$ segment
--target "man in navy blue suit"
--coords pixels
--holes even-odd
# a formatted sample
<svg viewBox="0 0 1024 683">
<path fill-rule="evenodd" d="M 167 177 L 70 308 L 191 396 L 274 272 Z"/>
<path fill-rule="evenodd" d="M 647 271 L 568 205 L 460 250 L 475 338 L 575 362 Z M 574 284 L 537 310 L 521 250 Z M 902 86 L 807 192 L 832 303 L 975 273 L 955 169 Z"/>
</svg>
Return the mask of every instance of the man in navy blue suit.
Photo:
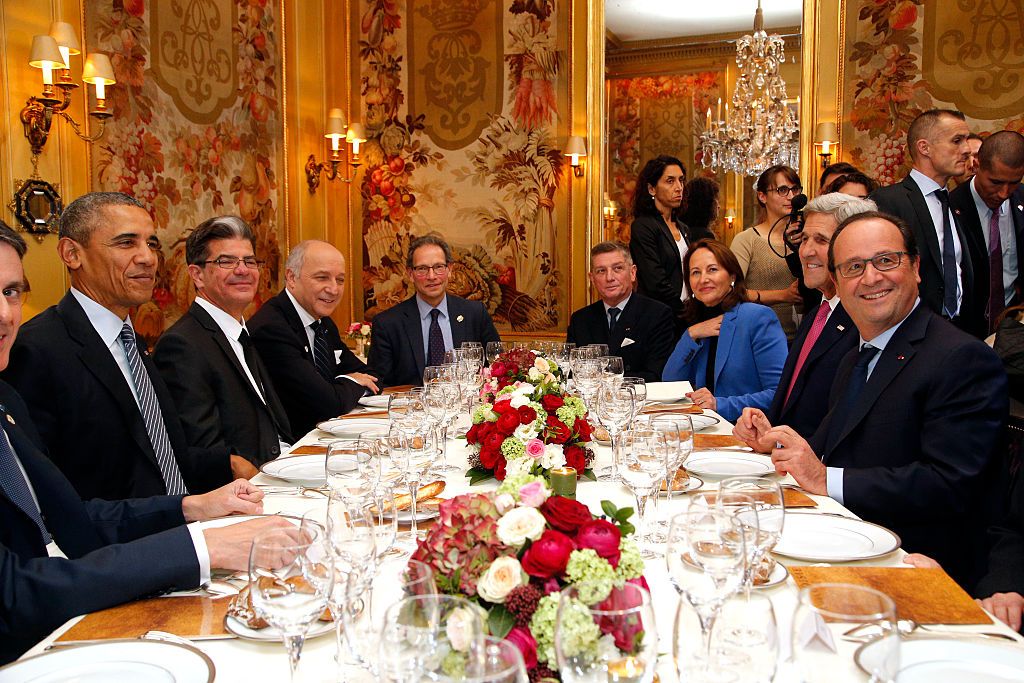
<svg viewBox="0 0 1024 683">
<path fill-rule="evenodd" d="M 828 270 L 828 248 L 835 229 L 845 219 L 858 213 L 877 209 L 872 201 L 838 193 L 829 193 L 809 201 L 804 211 L 804 223 L 798 252 L 805 285 L 821 292 L 822 302 L 804 317 L 791 346 L 776 393 L 767 415 L 772 424 L 787 424 L 806 439 L 812 435 L 828 411 L 828 397 L 840 361 L 856 345 L 857 335 L 853 322 L 840 301 L 834 280 Z"/>
<path fill-rule="evenodd" d="M 82 502 L 71 483 L 44 454 L 41 439 L 20 396 L 10 385 L 0 380 L 0 664 L 8 663 L 71 617 L 168 590 L 194 587 L 209 579 L 212 568 L 245 570 L 252 539 L 258 531 L 290 523 L 273 516 L 220 528 L 203 529 L 191 522 L 238 513 L 262 513 L 262 492 L 243 479 L 199 496 L 163 496 L 115 501 L 93 500 Z M 20 236 L 0 221 L 0 371 L 6 368 L 21 321 L 23 300 L 28 288 L 21 261 L 27 246 Z"/>
</svg>

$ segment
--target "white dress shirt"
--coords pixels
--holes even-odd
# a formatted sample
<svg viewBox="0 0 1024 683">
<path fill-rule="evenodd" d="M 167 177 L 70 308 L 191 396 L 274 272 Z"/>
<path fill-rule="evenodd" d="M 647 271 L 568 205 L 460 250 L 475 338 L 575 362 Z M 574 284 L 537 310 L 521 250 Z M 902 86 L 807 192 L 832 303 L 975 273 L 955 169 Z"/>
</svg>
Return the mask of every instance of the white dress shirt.
<svg viewBox="0 0 1024 683">
<path fill-rule="evenodd" d="M 224 334 L 231 348 L 244 371 L 250 383 L 265 405 L 266 400 L 259 385 L 256 381 L 251 370 L 248 366 L 244 354 L 244 350 L 239 340 L 242 331 L 246 331 L 244 320 L 236 320 L 229 314 L 201 296 L 197 296 L 195 302 L 203 308 L 208 313 Z"/>
<path fill-rule="evenodd" d="M 620 319 L 631 297 L 631 294 L 614 306 L 619 310 L 619 314 L 617 320 Z M 609 326 L 609 331 L 611 320 L 609 311 L 612 307 L 602 301 L 604 308 L 606 326 Z"/>
<path fill-rule="evenodd" d="M 1008 198 L 995 210 L 999 212 L 999 228 L 1002 253 L 1003 275 L 1002 279 L 1004 288 L 1005 302 L 1008 306 L 1014 295 L 1014 285 L 1018 278 L 1017 243 L 1012 216 L 1010 212 L 1010 199 Z M 990 245 L 989 225 L 993 211 L 982 199 L 978 193 L 975 186 L 976 175 L 969 183 L 971 192 L 977 211 L 986 247 L 986 258 Z"/>
<path fill-rule="evenodd" d="M 306 311 L 289 291 L 285 289 L 286 293 L 302 323 L 308 342 L 308 349 L 311 359 L 313 358 L 313 352 L 315 336 L 315 332 L 311 326 L 320 319 L 315 318 Z M 347 375 L 337 375 L 336 378 L 344 378 L 358 384 L 355 379 Z M 335 364 L 340 358 L 334 357 Z M 364 394 L 370 395 L 369 389 Z"/>
<path fill-rule="evenodd" d="M 941 258 L 944 239 L 944 225 L 942 217 L 941 202 L 934 193 L 946 187 L 941 187 L 933 180 L 916 169 L 911 169 L 910 175 L 921 190 L 932 220 L 932 224 L 938 240 L 939 252 Z M 955 228 L 956 222 L 951 209 L 948 209 L 949 222 L 953 230 L 953 237 L 956 266 L 956 275 L 958 284 L 957 301 L 957 309 L 952 314 L 959 315 L 962 307 L 964 282 L 962 269 L 963 257 L 962 247 L 958 233 Z M 923 249 L 928 247 L 925 245 L 918 245 Z M 942 265 L 940 261 L 940 270 Z"/>
</svg>

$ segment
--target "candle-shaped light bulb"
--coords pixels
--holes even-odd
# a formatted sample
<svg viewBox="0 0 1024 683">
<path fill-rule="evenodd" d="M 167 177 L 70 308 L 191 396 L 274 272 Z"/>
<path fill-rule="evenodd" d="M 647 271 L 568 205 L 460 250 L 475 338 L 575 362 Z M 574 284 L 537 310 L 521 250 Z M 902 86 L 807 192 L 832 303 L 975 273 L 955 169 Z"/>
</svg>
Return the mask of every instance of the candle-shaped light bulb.
<svg viewBox="0 0 1024 683">
<path fill-rule="evenodd" d="M 822 143 L 822 149 L 821 154 L 825 155 L 829 155 L 831 153 L 830 150 L 831 142 L 828 140 L 824 140 Z"/>
<path fill-rule="evenodd" d="M 44 85 L 53 85 L 52 69 L 51 65 L 47 63 L 42 66 L 43 82 Z"/>
<path fill-rule="evenodd" d="M 96 95 L 97 100 L 105 100 L 105 83 L 103 80 L 99 80 L 94 83 L 95 87 Z"/>
<path fill-rule="evenodd" d="M 710 131 L 711 129 L 711 107 L 708 107 L 707 111 L 706 120 L 706 130 Z"/>
<path fill-rule="evenodd" d="M 58 45 L 58 49 L 61 55 L 63 60 L 64 68 L 69 68 L 70 64 L 70 48 L 62 45 Z"/>
<path fill-rule="evenodd" d="M 717 101 L 717 117 L 720 121 L 722 118 L 722 99 L 720 96 Z"/>
</svg>

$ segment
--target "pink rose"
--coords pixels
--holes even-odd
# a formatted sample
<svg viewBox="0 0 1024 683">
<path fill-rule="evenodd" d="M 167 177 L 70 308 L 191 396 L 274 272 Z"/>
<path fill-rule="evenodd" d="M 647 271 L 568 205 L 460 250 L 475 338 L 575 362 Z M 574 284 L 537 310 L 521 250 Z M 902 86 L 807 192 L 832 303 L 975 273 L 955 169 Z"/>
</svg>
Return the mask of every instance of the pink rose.
<svg viewBox="0 0 1024 683">
<path fill-rule="evenodd" d="M 578 547 L 592 549 L 601 557 L 608 561 L 614 569 L 618 566 L 620 556 L 619 546 L 621 537 L 619 529 L 613 524 L 603 519 L 594 519 L 585 523 L 579 528 L 576 538 Z"/>
<path fill-rule="evenodd" d="M 520 626 L 516 626 L 506 635 L 505 639 L 511 642 L 519 649 L 522 654 L 525 666 L 528 671 L 537 666 L 537 643 L 529 630 Z"/>
<path fill-rule="evenodd" d="M 536 460 L 544 455 L 545 451 L 545 445 L 541 439 L 534 438 L 527 441 L 525 445 L 525 451 L 528 456 Z"/>
<path fill-rule="evenodd" d="M 548 491 L 543 482 L 535 481 L 525 485 L 519 489 L 519 494 L 520 500 L 523 505 L 528 507 L 537 508 L 541 506 L 548 498 Z"/>
</svg>

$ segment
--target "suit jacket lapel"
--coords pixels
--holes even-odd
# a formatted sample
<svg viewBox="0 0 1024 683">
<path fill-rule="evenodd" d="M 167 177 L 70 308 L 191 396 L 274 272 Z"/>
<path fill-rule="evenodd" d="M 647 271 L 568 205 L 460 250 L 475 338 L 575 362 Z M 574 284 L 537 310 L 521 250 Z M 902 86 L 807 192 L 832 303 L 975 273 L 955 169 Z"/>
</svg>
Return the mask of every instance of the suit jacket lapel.
<svg viewBox="0 0 1024 683">
<path fill-rule="evenodd" d="M 720 375 L 731 353 L 731 349 L 737 333 L 738 313 L 738 307 L 735 307 L 724 314 L 723 320 L 720 330 L 716 355 L 714 373 L 716 389 L 718 387 Z M 698 383 L 702 379 L 698 377 Z"/>
<path fill-rule="evenodd" d="M 65 323 L 70 337 L 80 345 L 78 355 L 84 367 L 110 392 L 128 424 L 130 433 L 144 454 L 159 468 L 156 457 L 137 402 L 131 389 L 110 351 L 104 344 L 83 310 L 69 291 L 58 305 L 58 311 Z M 148 362 L 148 352 L 143 341 L 137 338 L 139 352 L 145 366 L 152 377 L 155 371 Z"/>
<path fill-rule="evenodd" d="M 198 324 L 204 328 L 220 349 L 228 364 L 232 366 L 238 377 L 254 400 L 263 403 L 262 397 L 258 395 L 226 336 L 223 331 L 206 311 L 200 305 L 193 303 L 188 313 L 194 317 Z M 262 376 L 266 379 L 266 375 Z"/>
<path fill-rule="evenodd" d="M 1013 220 L 1014 230 L 1016 241 L 1016 247 L 1018 270 L 1017 288 L 1019 297 L 1022 282 L 1024 282 L 1024 190 L 1018 188 L 1010 197 L 1009 210 Z"/>
<path fill-rule="evenodd" d="M 841 305 L 831 314 L 818 340 L 805 359 L 805 367 L 823 355 L 842 338 L 851 333 L 854 328 L 852 321 Z"/>
<path fill-rule="evenodd" d="M 407 338 L 411 348 L 418 377 L 422 377 L 426 365 L 425 361 L 424 342 L 415 295 L 402 303 L 404 318 L 403 322 Z M 452 311 L 450 307 L 449 311 L 450 315 Z"/>
<path fill-rule="evenodd" d="M 276 298 L 283 316 L 288 324 L 296 335 L 304 349 L 309 356 L 310 362 L 313 362 L 312 350 L 309 346 L 309 338 L 307 335 L 306 330 L 285 289 L 283 289 Z"/>
<path fill-rule="evenodd" d="M 933 221 L 922 192 L 914 180 L 909 175 L 904 178 L 902 183 L 907 192 L 908 199 L 917 216 L 917 222 L 922 228 L 921 233 L 926 243 L 926 247 L 934 263 L 941 273 L 942 265 L 941 253 L 937 235 Z M 967 247 L 962 241 L 962 250 Z M 924 229 L 925 225 L 931 229 Z"/>
<path fill-rule="evenodd" d="M 632 330 L 637 321 L 637 313 L 636 296 L 631 296 L 626 306 L 622 311 L 617 320 L 615 327 L 608 332 L 608 344 L 610 349 L 621 349 L 623 341 L 628 337 L 636 341 L 631 335 Z M 607 322 L 607 317 L 605 313 L 603 303 L 599 301 L 601 317 Z"/>
<path fill-rule="evenodd" d="M 452 336 L 453 348 L 460 348 L 463 341 L 466 341 L 468 336 L 466 332 L 467 316 L 468 311 L 464 308 L 462 300 L 451 295 L 447 295 L 449 322 Z"/>
</svg>

